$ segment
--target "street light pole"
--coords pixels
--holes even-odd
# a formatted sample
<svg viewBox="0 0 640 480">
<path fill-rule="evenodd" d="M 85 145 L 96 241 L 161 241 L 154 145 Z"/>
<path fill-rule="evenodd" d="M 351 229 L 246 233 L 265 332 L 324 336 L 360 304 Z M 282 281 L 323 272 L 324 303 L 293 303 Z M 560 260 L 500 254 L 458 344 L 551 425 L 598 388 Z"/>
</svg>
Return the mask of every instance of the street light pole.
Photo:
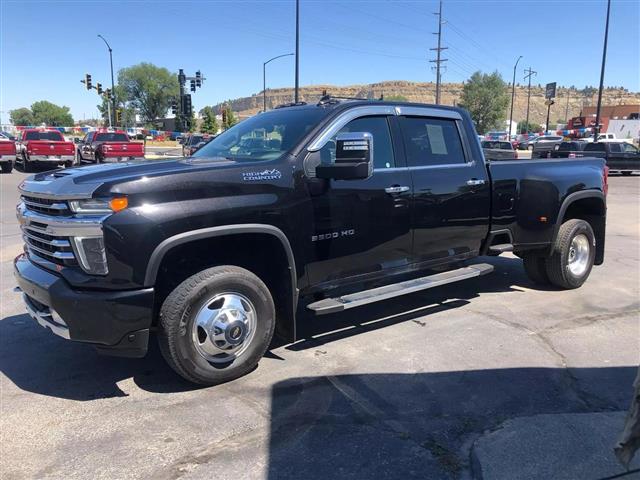
<svg viewBox="0 0 640 480">
<path fill-rule="evenodd" d="M 287 54 L 283 54 L 272 58 L 263 63 L 263 112 L 266 112 L 266 65 L 271 62 L 277 59 L 288 56 L 292 56 L 295 54 L 293 53 L 289 53 Z"/>
<path fill-rule="evenodd" d="M 116 107 L 116 94 L 114 80 L 113 64 L 112 57 L 112 50 L 110 46 L 106 40 L 102 35 L 98 34 L 98 37 L 101 38 L 108 48 L 110 60 L 110 68 L 111 74 L 112 90 L 111 88 L 112 104 L 113 124 L 115 127 Z M 111 115 L 110 117 L 110 123 L 111 121 Z"/>
<path fill-rule="evenodd" d="M 296 26 L 295 63 L 295 85 L 294 102 L 297 103 L 299 102 L 299 0 L 296 0 Z"/>
<path fill-rule="evenodd" d="M 510 115 L 509 126 L 508 141 L 511 141 L 511 135 L 513 119 L 513 112 L 515 96 L 515 84 L 516 72 L 517 66 L 521 58 L 524 58 L 521 56 L 519 56 L 514 66 L 513 72 L 512 93 L 511 104 Z"/>
<path fill-rule="evenodd" d="M 596 117 L 596 124 L 594 130 L 594 142 L 597 142 L 600 131 L 600 117 L 602 98 L 605 69 L 608 37 L 610 8 L 611 2 L 612 1 L 608 0 L 607 4 L 607 8 L 605 30 L 602 59 L 601 71 L 599 88 L 597 104 Z"/>
</svg>

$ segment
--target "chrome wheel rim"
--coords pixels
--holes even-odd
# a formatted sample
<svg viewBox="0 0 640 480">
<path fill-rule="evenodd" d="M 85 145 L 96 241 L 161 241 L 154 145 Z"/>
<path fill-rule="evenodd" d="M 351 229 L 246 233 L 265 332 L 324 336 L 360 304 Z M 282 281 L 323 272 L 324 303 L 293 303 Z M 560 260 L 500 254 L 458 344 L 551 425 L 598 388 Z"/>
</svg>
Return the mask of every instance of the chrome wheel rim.
<svg viewBox="0 0 640 480">
<path fill-rule="evenodd" d="M 221 293 L 207 300 L 197 313 L 192 325 L 192 340 L 197 352 L 210 363 L 228 363 L 240 357 L 247 349 L 255 335 L 256 325 L 256 310 L 251 301 L 244 295 L 237 293 Z"/>
<path fill-rule="evenodd" d="M 582 276 L 586 271 L 589 265 L 590 249 L 589 239 L 583 234 L 578 234 L 572 240 L 569 250 L 567 266 L 568 270 L 575 276 Z"/>
</svg>

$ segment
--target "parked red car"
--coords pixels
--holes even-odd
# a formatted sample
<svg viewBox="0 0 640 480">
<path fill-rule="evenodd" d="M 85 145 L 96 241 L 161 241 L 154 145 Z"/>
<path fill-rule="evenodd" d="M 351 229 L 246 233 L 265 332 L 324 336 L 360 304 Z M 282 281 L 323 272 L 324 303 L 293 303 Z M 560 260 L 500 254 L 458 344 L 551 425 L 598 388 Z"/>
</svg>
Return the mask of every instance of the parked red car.
<svg viewBox="0 0 640 480">
<path fill-rule="evenodd" d="M 73 142 L 66 141 L 60 131 L 53 129 L 41 128 L 43 129 L 26 129 L 20 132 L 16 145 L 16 156 L 20 158 L 23 164 L 23 168 L 26 173 L 32 171 L 34 164 L 39 162 L 57 165 L 62 164 L 66 166 L 72 166 L 75 161 L 75 146 Z"/>
<path fill-rule="evenodd" d="M 0 161 L 1 169 L 2 173 L 11 173 L 15 162 L 16 156 L 16 149 L 14 141 L 8 139 L 0 138 Z"/>
<path fill-rule="evenodd" d="M 100 129 L 87 134 L 78 146 L 78 156 L 79 162 L 93 162 L 97 163 L 126 161 L 131 160 L 144 159 L 145 152 L 143 143 L 130 141 L 129 137 L 125 131 L 119 130 Z"/>
</svg>

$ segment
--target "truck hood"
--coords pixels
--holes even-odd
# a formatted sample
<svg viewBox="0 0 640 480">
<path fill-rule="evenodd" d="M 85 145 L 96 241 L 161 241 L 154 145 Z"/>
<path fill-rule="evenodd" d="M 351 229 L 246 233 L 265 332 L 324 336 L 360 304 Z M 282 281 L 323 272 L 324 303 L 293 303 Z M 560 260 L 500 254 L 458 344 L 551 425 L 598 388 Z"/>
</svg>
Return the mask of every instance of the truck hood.
<svg viewBox="0 0 640 480">
<path fill-rule="evenodd" d="M 62 169 L 39 173 L 28 178 L 20 184 L 19 190 L 26 195 L 33 193 L 41 197 L 50 198 L 76 199 L 91 198 L 94 192 L 100 187 L 106 184 L 114 184 L 136 180 L 145 177 L 152 177 L 173 174 L 201 169 L 206 170 L 222 168 L 232 168 L 238 165 L 238 162 L 221 158 L 195 159 L 148 160 L 95 165 L 79 167 L 70 169 Z"/>
</svg>

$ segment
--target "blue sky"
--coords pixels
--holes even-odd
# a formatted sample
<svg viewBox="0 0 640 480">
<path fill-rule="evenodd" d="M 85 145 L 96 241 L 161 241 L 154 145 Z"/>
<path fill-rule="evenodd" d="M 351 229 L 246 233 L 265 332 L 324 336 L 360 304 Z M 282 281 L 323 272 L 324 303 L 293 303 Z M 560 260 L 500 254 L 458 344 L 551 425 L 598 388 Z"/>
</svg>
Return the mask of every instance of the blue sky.
<svg viewBox="0 0 640 480">
<path fill-rule="evenodd" d="M 0 85 L 2 121 L 7 122 L 9 110 L 43 99 L 69 106 L 76 119 L 96 117 L 97 94 L 85 91 L 79 81 L 87 71 L 106 86 L 110 85 L 108 51 L 96 34 L 105 35 L 113 49 L 115 70 L 144 61 L 192 74 L 199 68 L 208 79 L 192 98 L 196 109 L 228 99 L 260 92 L 262 88 L 262 62 L 276 55 L 294 51 L 295 2 L 291 0 L 271 1 L 58 1 L 0 0 Z M 522 54 L 516 80 L 522 82 L 523 68 L 530 66 L 539 73 L 534 83 L 557 81 L 560 85 L 598 86 L 606 4 L 605 0 L 559 1 L 443 1 L 443 35 L 444 57 L 450 60 L 442 81 L 464 81 L 474 70 L 498 71 L 510 82 L 514 60 Z M 386 80 L 435 81 L 429 62 L 435 42 L 437 1 L 323 1 L 301 0 L 300 85 L 369 83 Z M 605 84 L 640 91 L 640 1 L 613 0 Z M 268 64 L 267 87 L 293 86 L 294 57 L 285 57 Z"/>
</svg>

